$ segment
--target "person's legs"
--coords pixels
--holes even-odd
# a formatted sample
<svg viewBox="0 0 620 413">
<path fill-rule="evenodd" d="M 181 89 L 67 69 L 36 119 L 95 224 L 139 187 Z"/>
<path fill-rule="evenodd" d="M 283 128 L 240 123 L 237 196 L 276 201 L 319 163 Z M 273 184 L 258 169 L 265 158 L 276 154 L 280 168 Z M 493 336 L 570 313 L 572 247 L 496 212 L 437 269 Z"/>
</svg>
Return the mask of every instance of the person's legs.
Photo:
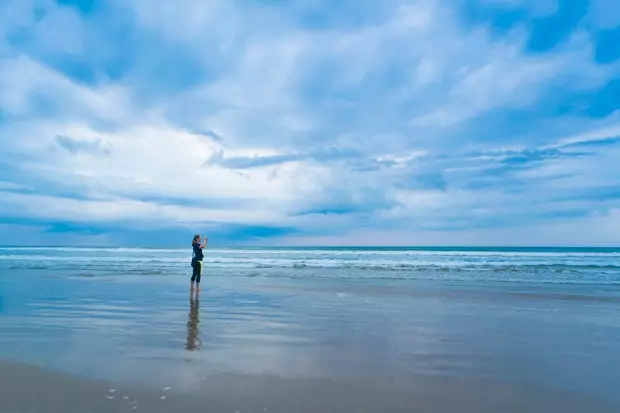
<svg viewBox="0 0 620 413">
<path fill-rule="evenodd" d="M 199 263 L 195 261 L 192 261 L 192 265 L 191 263 L 192 269 L 191 285 L 190 289 L 193 290 L 194 290 L 194 284 L 197 277 L 199 277 L 198 273 L 199 269 Z"/>
<path fill-rule="evenodd" d="M 200 283 L 202 272 L 202 261 L 198 261 L 196 264 L 197 271 L 196 278 L 196 290 L 199 291 L 200 291 Z"/>
</svg>

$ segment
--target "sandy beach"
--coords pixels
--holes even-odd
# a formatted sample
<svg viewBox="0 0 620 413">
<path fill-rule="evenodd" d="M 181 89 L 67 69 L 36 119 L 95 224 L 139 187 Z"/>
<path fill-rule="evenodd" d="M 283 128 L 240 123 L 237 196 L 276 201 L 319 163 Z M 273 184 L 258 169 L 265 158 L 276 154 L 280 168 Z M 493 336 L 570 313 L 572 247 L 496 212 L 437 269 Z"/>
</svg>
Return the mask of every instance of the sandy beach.
<svg viewBox="0 0 620 413">
<path fill-rule="evenodd" d="M 620 292 L 615 284 L 599 284 L 553 283 L 533 277 L 531 282 L 505 283 L 502 278 L 515 275 L 489 272 L 489 278 L 480 280 L 480 273 L 462 280 L 404 279 L 385 279 L 382 272 L 312 272 L 268 269 L 259 275 L 244 275 L 243 270 L 214 268 L 206 276 L 201 294 L 189 294 L 186 261 L 158 273 L 153 268 L 139 268 L 153 273 L 133 272 L 132 261 L 124 257 L 105 258 L 99 268 L 92 265 L 96 257 L 64 262 L 53 256 L 48 267 L 15 269 L 13 261 L 0 268 L 0 412 L 117 412 L 130 411 L 169 412 L 416 412 L 537 413 L 618 412 L 620 399 L 616 390 L 620 372 L 617 345 L 620 340 Z M 368 278 L 375 273 L 384 278 Z"/>
<path fill-rule="evenodd" d="M 267 375 L 221 375 L 205 377 L 190 388 L 171 388 L 151 389 L 143 387 L 118 386 L 114 383 L 76 377 L 21 364 L 0 362 L 0 409 L 4 412 L 63 413 L 80 412 L 122 412 L 137 411 L 158 412 L 283 412 L 417 412 L 440 413 L 455 412 L 470 413 L 501 412 L 508 413 L 560 411 L 564 413 L 593 412 L 599 413 L 616 411 L 608 406 L 602 406 L 592 400 L 581 399 L 565 394 L 545 392 L 473 380 L 453 380 L 429 377 L 376 377 L 341 379 L 284 378 Z"/>
</svg>

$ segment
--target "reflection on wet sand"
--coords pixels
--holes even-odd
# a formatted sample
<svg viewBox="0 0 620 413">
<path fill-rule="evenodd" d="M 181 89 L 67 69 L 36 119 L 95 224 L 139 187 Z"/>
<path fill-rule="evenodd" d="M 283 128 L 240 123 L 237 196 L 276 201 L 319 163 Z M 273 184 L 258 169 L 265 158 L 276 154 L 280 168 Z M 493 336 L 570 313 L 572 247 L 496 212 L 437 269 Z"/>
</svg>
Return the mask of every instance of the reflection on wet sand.
<svg viewBox="0 0 620 413">
<path fill-rule="evenodd" d="M 187 324 L 187 334 L 186 343 L 185 347 L 187 351 L 199 350 L 202 343 L 199 336 L 199 295 L 198 293 L 195 295 L 190 293 L 190 305 L 189 316 Z"/>
</svg>

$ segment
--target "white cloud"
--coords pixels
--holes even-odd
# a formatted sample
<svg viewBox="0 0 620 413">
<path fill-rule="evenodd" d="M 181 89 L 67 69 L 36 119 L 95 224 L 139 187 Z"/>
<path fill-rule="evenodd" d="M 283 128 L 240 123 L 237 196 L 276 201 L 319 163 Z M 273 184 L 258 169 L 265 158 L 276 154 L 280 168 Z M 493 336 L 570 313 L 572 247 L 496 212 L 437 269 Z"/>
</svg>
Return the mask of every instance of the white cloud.
<svg viewBox="0 0 620 413">
<path fill-rule="evenodd" d="M 588 132 L 582 133 L 575 136 L 571 136 L 564 138 L 553 144 L 547 145 L 543 148 L 557 148 L 572 144 L 586 143 L 611 138 L 620 137 L 620 111 L 615 118 L 616 122 L 612 122 L 611 126 L 589 130 Z M 613 115 L 609 117 L 613 120 L 614 116 Z"/>
<path fill-rule="evenodd" d="M 62 66 L 46 64 L 46 56 L 88 55 L 92 28 L 75 10 L 46 3 L 47 16 L 38 22 L 33 17 L 33 3 L 12 2 L 0 9 L 0 50 L 10 50 L 0 56 L 0 109 L 12 117 L 0 128 L 0 160 L 23 172 L 14 182 L 1 175 L 6 202 L 0 214 L 63 220 L 179 223 L 214 222 L 248 225 L 289 225 L 311 231 L 345 231 L 363 222 L 374 228 L 407 225 L 414 227 L 449 226 L 454 223 L 475 225 L 495 214 L 512 216 L 528 202 L 532 215 L 547 211 L 541 204 L 546 200 L 560 211 L 577 205 L 562 206 L 552 198 L 582 188 L 590 182 L 614 184 L 616 175 L 605 174 L 604 165 L 615 170 L 617 151 L 595 152 L 596 158 L 544 160 L 534 168 L 511 171 L 508 178 L 536 184 L 515 195 L 499 184 L 481 191 L 467 186 L 476 174 L 491 170 L 507 159 L 487 154 L 499 148 L 552 149 L 618 133 L 616 115 L 598 121 L 573 117 L 558 119 L 547 136 L 534 126 L 506 141 L 481 140 L 467 128 L 473 120 L 504 109 L 531 111 L 552 91 L 587 93 L 600 87 L 613 77 L 618 65 L 597 66 L 591 59 L 593 47 L 588 36 L 578 30 L 554 54 L 526 54 L 527 27 L 520 24 L 500 40 L 485 28 L 466 29 L 449 4 L 431 0 L 384 3 L 385 13 L 367 24 L 313 28 L 295 21 L 295 6 L 283 9 L 255 4 L 240 8 L 228 1 L 200 2 L 185 0 L 172 4 L 134 0 L 109 3 L 117 13 L 131 12 L 136 21 L 128 38 L 139 33 L 170 42 L 196 59 L 205 73 L 197 82 L 165 94 L 151 94 L 136 84 L 167 82 L 165 69 L 161 77 L 141 78 L 140 66 L 130 67 L 131 76 L 91 83 L 62 72 Z M 204 165 L 214 154 L 224 159 L 296 155 L 288 161 L 238 169 L 225 167 L 225 162 Z M 29 54 L 7 40 L 7 34 L 16 28 L 32 32 L 31 47 L 43 52 Z M 95 144 L 90 151 L 67 151 L 58 146 L 58 135 L 72 142 L 99 142 L 106 154 L 98 157 Z M 45 191 L 60 187 L 91 199 L 78 200 Z M 446 184 L 422 189 L 427 174 L 437 174 Z M 331 150 L 349 151 L 358 155 L 331 157 L 309 156 Z M 551 12 L 552 1 L 531 10 L 536 16 Z M 33 186 L 42 194 L 32 195 L 8 190 Z M 156 43 L 147 50 L 131 50 L 139 61 L 141 54 L 157 53 Z M 319 213 L 332 207 L 351 213 L 334 216 Z M 580 207 L 587 210 L 609 205 L 593 201 Z M 220 140 L 200 135 L 200 130 L 216 132 Z M 579 178 L 550 179 L 571 172 Z M 47 208 L 34 208 L 35 202 L 45 202 Z M 507 7 L 516 2 L 502 0 L 500 6 Z"/>
<path fill-rule="evenodd" d="M 612 211 L 604 215 L 581 218 L 543 224 L 512 223 L 513 225 L 498 225 L 490 228 L 471 230 L 413 230 L 350 228 L 343 233 L 313 236 L 286 236 L 269 242 L 270 244 L 303 246 L 310 245 L 336 246 L 340 245 L 355 246 L 451 246 L 461 245 L 484 246 L 500 245 L 505 246 L 579 246 L 590 245 L 614 247 L 618 245 L 617 229 L 620 225 L 620 217 Z"/>
<path fill-rule="evenodd" d="M 213 222 L 228 222 L 245 225 L 273 224 L 278 222 L 280 215 L 275 212 L 262 211 L 261 215 L 251 210 L 235 209 L 235 210 L 188 207 L 172 205 L 163 205 L 120 198 L 105 201 L 83 200 L 46 196 L 16 194 L 18 193 L 2 192 L 3 204 L 0 212 L 5 215 L 21 218 L 84 222 L 97 222 L 149 223 L 156 227 L 171 227 L 172 223 L 183 225 L 190 224 L 194 225 Z"/>
<path fill-rule="evenodd" d="M 33 121 L 37 121 L 39 117 L 44 116 L 36 106 L 39 101 L 44 100 L 54 109 L 53 114 L 60 118 L 70 118 L 87 119 L 91 118 L 112 119 L 117 122 L 127 121 L 134 114 L 127 95 L 121 86 L 111 85 L 102 87 L 97 89 L 78 84 L 60 73 L 21 53 L 0 60 L 0 88 L 3 92 L 0 96 L 0 108 L 13 115 L 32 117 Z"/>
</svg>

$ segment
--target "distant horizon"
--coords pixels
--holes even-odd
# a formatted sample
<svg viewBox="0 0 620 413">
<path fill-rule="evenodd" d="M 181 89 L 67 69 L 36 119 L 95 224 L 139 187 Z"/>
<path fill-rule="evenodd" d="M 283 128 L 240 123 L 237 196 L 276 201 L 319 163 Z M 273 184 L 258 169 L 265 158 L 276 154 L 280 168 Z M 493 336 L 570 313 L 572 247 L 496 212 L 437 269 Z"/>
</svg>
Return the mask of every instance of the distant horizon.
<svg viewBox="0 0 620 413">
<path fill-rule="evenodd" d="M 616 246 L 569 245 L 539 245 L 535 246 L 497 245 L 493 246 L 489 245 L 285 245 L 226 245 L 222 244 L 213 246 L 211 248 L 223 249 L 228 248 L 232 249 L 236 248 L 259 249 L 263 248 L 268 249 L 310 249 L 314 248 L 323 249 L 416 249 L 425 250 L 423 249 L 453 250 L 462 249 L 509 250 L 563 249 L 584 250 L 590 249 L 605 250 L 620 250 L 620 245 Z M 0 244 L 0 249 L 7 248 L 34 248 L 43 249 L 47 248 L 102 249 L 173 249 L 187 249 L 191 250 L 191 246 L 172 245 L 168 246 L 129 245 L 31 245 Z"/>
</svg>

